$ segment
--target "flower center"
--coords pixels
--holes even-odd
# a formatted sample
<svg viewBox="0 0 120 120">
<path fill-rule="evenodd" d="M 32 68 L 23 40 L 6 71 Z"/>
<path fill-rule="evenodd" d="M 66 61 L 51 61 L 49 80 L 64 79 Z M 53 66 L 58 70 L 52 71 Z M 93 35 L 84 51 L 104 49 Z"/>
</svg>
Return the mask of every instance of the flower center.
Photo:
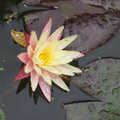
<svg viewBox="0 0 120 120">
<path fill-rule="evenodd" d="M 39 65 L 49 65 L 49 63 L 55 58 L 51 56 L 52 51 L 53 53 L 54 47 L 48 47 L 50 48 L 45 48 L 38 57 L 38 59 L 43 60 L 41 61 L 45 61 L 41 64 Z"/>
</svg>

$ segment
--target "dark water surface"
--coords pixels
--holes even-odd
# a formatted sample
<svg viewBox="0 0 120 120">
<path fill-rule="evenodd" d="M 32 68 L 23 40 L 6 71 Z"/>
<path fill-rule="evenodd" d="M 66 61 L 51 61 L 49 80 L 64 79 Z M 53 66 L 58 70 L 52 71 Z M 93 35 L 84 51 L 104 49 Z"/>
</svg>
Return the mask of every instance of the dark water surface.
<svg viewBox="0 0 120 120">
<path fill-rule="evenodd" d="M 22 19 L 16 19 L 11 22 L 10 21 L 10 25 L 3 21 L 3 19 L 6 15 L 12 11 L 15 12 L 19 12 L 19 14 L 24 11 L 30 10 L 32 8 L 24 8 L 23 6 L 19 5 L 17 7 L 17 5 L 19 1 L 15 0 L 8 1 L 2 0 L 0 2 L 0 19 L 1 17 L 0 24 L 0 67 L 4 67 L 4 71 L 0 71 L 0 104 L 4 104 L 4 111 L 6 116 L 6 120 L 66 120 L 65 117 L 65 112 L 63 108 L 63 104 L 74 102 L 85 101 L 94 100 L 94 99 L 75 86 L 72 82 L 70 85 L 70 89 L 71 91 L 67 93 L 55 86 L 53 88 L 53 95 L 55 99 L 53 102 L 49 103 L 42 97 L 39 97 L 39 98 L 36 105 L 35 105 L 33 96 L 31 97 L 30 98 L 28 86 L 18 94 L 16 94 L 17 88 L 18 90 L 19 81 L 15 82 L 13 82 L 13 80 L 16 75 L 19 71 L 22 64 L 17 58 L 16 55 L 20 53 L 26 49 L 22 47 L 17 44 L 14 43 L 12 37 L 11 39 L 10 32 L 12 28 L 13 28 L 19 31 L 24 29 L 23 23 Z M 86 57 L 82 58 L 79 60 L 80 66 L 83 66 L 92 61 L 98 59 L 98 56 L 103 57 L 111 57 L 120 58 L 120 30 L 113 38 L 111 41 L 102 47 L 87 54 Z"/>
</svg>

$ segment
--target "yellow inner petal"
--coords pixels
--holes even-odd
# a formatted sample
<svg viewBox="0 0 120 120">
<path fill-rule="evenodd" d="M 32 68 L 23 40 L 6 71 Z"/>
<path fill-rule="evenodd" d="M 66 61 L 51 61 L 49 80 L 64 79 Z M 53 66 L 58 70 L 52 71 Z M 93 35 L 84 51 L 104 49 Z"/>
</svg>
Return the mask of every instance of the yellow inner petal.
<svg viewBox="0 0 120 120">
<path fill-rule="evenodd" d="M 41 61 L 45 61 L 41 64 L 38 65 L 49 65 L 49 63 L 55 58 L 51 56 L 51 53 L 54 51 L 55 47 L 54 46 L 50 46 L 48 47 L 43 50 L 42 51 L 38 57 L 38 59 L 43 60 Z"/>
<path fill-rule="evenodd" d="M 51 55 L 55 50 L 56 45 L 58 41 L 59 40 L 54 40 L 52 41 L 48 44 L 47 45 L 46 47 L 42 49 L 42 45 L 41 48 L 37 51 L 39 52 L 36 52 L 35 56 L 36 54 L 38 61 L 37 59 L 38 63 L 39 66 L 44 65 L 42 66 L 49 65 L 52 60 L 55 59 L 53 55 Z M 38 62 L 40 61 L 42 61 L 42 62 Z"/>
</svg>

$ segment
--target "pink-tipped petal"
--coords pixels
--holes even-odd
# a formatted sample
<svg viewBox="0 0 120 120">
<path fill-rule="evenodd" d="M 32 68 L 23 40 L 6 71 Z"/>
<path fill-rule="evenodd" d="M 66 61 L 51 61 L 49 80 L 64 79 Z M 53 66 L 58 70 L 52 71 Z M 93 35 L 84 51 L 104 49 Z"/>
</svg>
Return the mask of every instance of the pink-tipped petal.
<svg viewBox="0 0 120 120">
<path fill-rule="evenodd" d="M 51 102 L 51 93 L 50 86 L 46 84 L 43 78 L 41 77 L 39 77 L 39 85 L 44 95 L 49 102 Z"/>
<path fill-rule="evenodd" d="M 29 45 L 27 48 L 28 57 L 31 58 L 33 57 L 34 53 L 34 52 L 31 46 Z"/>
<path fill-rule="evenodd" d="M 48 38 L 49 43 L 50 42 L 53 40 L 58 40 L 59 39 L 64 28 L 64 26 L 63 26 L 59 28 Z"/>
<path fill-rule="evenodd" d="M 45 31 L 45 32 L 41 34 L 39 41 L 37 43 L 35 50 L 36 51 L 40 49 L 42 48 L 40 47 L 42 47 L 46 44 L 48 37 L 47 38 L 48 34 L 48 31 Z"/>
<path fill-rule="evenodd" d="M 42 69 L 42 73 L 41 74 L 43 78 L 48 85 L 52 85 L 52 83 L 51 78 L 46 70 Z"/>
<path fill-rule="evenodd" d="M 45 69 L 45 70 L 55 74 L 60 75 L 61 73 L 61 72 L 52 66 L 41 66 L 41 68 Z"/>
<path fill-rule="evenodd" d="M 62 36 L 62 31 L 58 37 L 58 40 L 60 40 Z"/>
<path fill-rule="evenodd" d="M 26 74 L 27 73 L 30 73 L 33 69 L 33 62 L 31 61 L 29 61 L 26 65 L 24 70 Z"/>
<path fill-rule="evenodd" d="M 30 39 L 30 35 L 29 34 L 25 32 L 24 35 L 25 35 L 26 43 L 26 47 L 28 47 Z"/>
<path fill-rule="evenodd" d="M 26 74 L 24 71 L 25 64 L 21 69 L 17 75 L 14 79 L 14 81 L 20 80 L 30 76 L 30 74 Z"/>
<path fill-rule="evenodd" d="M 62 79 L 57 75 L 50 73 L 49 73 L 51 77 L 53 82 L 58 85 L 58 86 L 64 90 L 69 91 L 71 91 L 69 89 Z"/>
<path fill-rule="evenodd" d="M 28 63 L 30 59 L 29 60 L 28 55 L 25 51 L 25 53 L 18 54 L 17 56 L 23 63 L 27 64 Z"/>
<path fill-rule="evenodd" d="M 30 38 L 30 42 L 29 40 L 30 45 L 32 48 L 34 50 L 36 46 L 38 39 L 35 31 L 32 31 Z"/>
<path fill-rule="evenodd" d="M 74 73 L 81 73 L 82 71 L 78 68 L 68 64 L 62 64 L 64 65 L 60 65 L 63 67 Z M 64 73 L 63 72 L 63 74 L 64 74 Z"/>
<path fill-rule="evenodd" d="M 67 37 L 59 41 L 56 46 L 56 50 L 59 51 L 57 50 L 62 50 L 63 49 L 67 46 L 77 38 L 77 35 L 74 35 Z"/>
<path fill-rule="evenodd" d="M 34 69 L 32 72 L 31 70 L 31 80 L 30 78 L 31 82 L 32 91 L 35 91 L 37 87 L 39 79 L 39 77 L 35 71 Z"/>
<path fill-rule="evenodd" d="M 52 18 L 50 18 L 47 23 L 42 32 L 43 34 L 43 32 L 48 31 L 48 34 L 47 39 L 49 37 L 51 29 L 52 23 Z"/>
<path fill-rule="evenodd" d="M 71 70 L 66 68 L 66 67 L 63 66 L 65 65 L 57 65 L 53 67 L 55 68 L 61 72 L 61 74 L 72 76 L 75 74 L 71 71 Z"/>
<path fill-rule="evenodd" d="M 34 69 L 39 76 L 41 76 L 41 68 L 34 64 Z"/>
<path fill-rule="evenodd" d="M 76 59 L 82 57 L 86 56 L 84 55 L 86 54 L 80 53 L 77 57 L 73 58 Z"/>
<path fill-rule="evenodd" d="M 65 56 L 63 57 L 67 58 L 71 58 L 74 59 L 80 55 L 80 52 L 76 51 L 67 51 Z"/>
<path fill-rule="evenodd" d="M 46 42 L 50 34 L 52 22 L 52 21 L 51 17 L 48 22 L 44 28 L 38 42 L 36 46 L 35 51 L 39 50 L 37 49 L 39 48 Z"/>
</svg>

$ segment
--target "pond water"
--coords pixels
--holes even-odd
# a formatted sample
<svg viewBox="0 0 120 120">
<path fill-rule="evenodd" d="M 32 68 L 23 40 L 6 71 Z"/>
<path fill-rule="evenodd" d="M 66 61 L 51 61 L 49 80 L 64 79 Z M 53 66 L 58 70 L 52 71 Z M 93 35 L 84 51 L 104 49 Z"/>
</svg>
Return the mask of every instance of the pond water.
<svg viewBox="0 0 120 120">
<path fill-rule="evenodd" d="M 39 96 L 39 94 L 35 94 L 36 97 L 30 96 L 30 92 L 28 84 L 27 85 L 24 89 L 17 94 L 17 90 L 19 85 L 19 81 L 15 82 L 13 82 L 13 80 L 16 75 L 19 71 L 22 64 L 17 58 L 16 55 L 20 53 L 26 49 L 22 47 L 17 44 L 15 44 L 10 34 L 11 29 L 22 30 L 24 30 L 23 22 L 21 18 L 20 19 L 16 19 L 9 23 L 11 24 L 9 26 L 5 21 L 1 20 L 0 21 L 0 39 L 1 37 L 0 44 L 0 67 L 2 67 L 5 69 L 2 71 L 0 71 L 0 104 L 4 104 L 4 110 L 6 118 L 6 120 L 41 120 L 49 120 L 47 119 L 54 120 L 66 120 L 65 115 L 65 111 L 62 106 L 65 104 L 74 102 L 95 100 L 94 99 L 78 88 L 72 83 L 70 83 L 70 92 L 67 93 L 60 89 L 56 86 L 53 87 L 53 95 L 55 99 L 53 102 L 49 103 L 43 98 L 45 97 L 39 97 L 38 100 L 37 100 L 37 96 Z M 118 33 L 114 36 L 112 40 L 102 47 L 89 53 L 83 58 L 80 59 L 79 62 L 81 66 L 85 66 L 86 64 L 95 60 L 100 56 L 101 58 L 106 57 L 111 57 L 120 58 L 120 31 L 118 31 Z M 22 5 L 18 4 L 21 1 L 12 0 L 4 1 L 6 0 L 1 0 L 0 3 L 0 18 L 3 18 L 11 12 L 17 12 L 21 13 L 26 10 Z M 27 10 L 31 10 L 30 6 Z M 35 105 L 35 101 L 37 101 L 36 104 Z M 37 8 L 32 8 L 32 9 L 36 9 Z"/>
</svg>

